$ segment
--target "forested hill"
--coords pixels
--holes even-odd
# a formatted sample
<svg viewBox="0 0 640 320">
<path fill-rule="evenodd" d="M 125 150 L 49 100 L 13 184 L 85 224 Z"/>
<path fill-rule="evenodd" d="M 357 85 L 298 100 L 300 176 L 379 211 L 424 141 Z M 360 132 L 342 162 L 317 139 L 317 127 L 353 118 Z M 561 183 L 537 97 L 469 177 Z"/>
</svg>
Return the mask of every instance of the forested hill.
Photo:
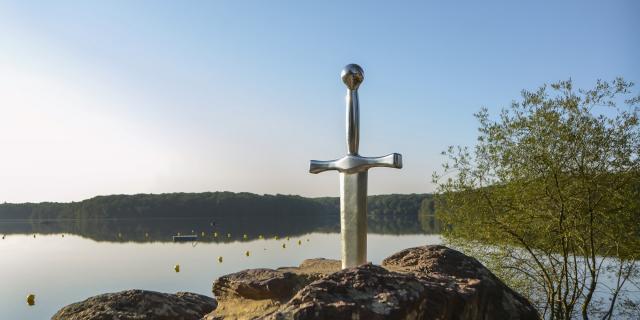
<svg viewBox="0 0 640 320">
<path fill-rule="evenodd" d="M 308 217 L 335 216 L 339 215 L 339 198 L 330 197 L 320 198 L 310 198 L 288 195 L 260 195 L 249 193 L 215 192 L 181 193 L 122 195 L 99 196 L 79 202 L 63 203 L 34 203 L 12 204 L 8 203 L 0 204 L 0 219 L 20 219 L 39 220 L 62 219 L 122 219 L 183 217 L 188 218 L 222 218 L 260 216 L 268 216 L 274 219 L 288 217 Z M 370 219 L 382 221 L 400 216 L 433 215 L 433 202 L 430 194 L 411 194 L 407 195 L 393 194 L 368 197 Z"/>
</svg>

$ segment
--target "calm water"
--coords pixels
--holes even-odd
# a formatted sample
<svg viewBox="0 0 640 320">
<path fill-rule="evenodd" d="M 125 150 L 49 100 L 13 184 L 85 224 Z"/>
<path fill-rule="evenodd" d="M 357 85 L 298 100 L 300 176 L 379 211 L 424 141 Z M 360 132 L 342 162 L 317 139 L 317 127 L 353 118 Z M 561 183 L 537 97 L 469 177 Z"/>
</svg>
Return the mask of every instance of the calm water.
<svg viewBox="0 0 640 320">
<path fill-rule="evenodd" d="M 252 226 L 247 241 L 237 232 L 228 238 L 224 229 L 209 221 L 204 241 L 196 243 L 174 243 L 169 241 L 171 234 L 168 229 L 182 222 L 174 222 L 150 223 L 139 222 L 93 223 L 88 226 L 83 223 L 73 222 L 60 225 L 37 225 L 0 222 L 0 234 L 7 234 L 0 244 L 0 319 L 48 319 L 61 307 L 97 294 L 135 288 L 166 292 L 189 291 L 211 296 L 212 281 L 222 275 L 248 268 L 266 267 L 295 266 L 305 259 L 319 257 L 339 259 L 339 236 L 334 227 L 308 232 L 281 234 L 279 240 L 273 240 L 274 230 L 266 230 L 259 234 L 260 226 Z M 392 234 L 368 234 L 369 260 L 376 263 L 393 253 L 408 247 L 440 243 L 440 237 L 436 234 L 415 234 L 415 229 L 411 229 L 408 234 L 397 228 Z M 30 292 L 36 295 L 36 305 L 27 306 L 26 297 Z M 190 224 L 180 225 L 183 234 L 202 231 L 189 228 Z M 219 228 L 219 237 L 215 239 L 211 230 Z M 174 264 L 180 264 L 180 273 L 173 271 Z M 268 239 L 258 239 L 258 234 L 269 235 Z M 110 227 L 96 228 L 90 226 L 106 224 Z M 201 221 L 193 221 L 193 225 L 204 225 Z M 218 256 L 223 256 L 223 264 L 217 261 Z M 233 230 L 240 230 L 242 226 L 234 226 Z M 244 256 L 248 249 L 250 256 Z"/>
</svg>

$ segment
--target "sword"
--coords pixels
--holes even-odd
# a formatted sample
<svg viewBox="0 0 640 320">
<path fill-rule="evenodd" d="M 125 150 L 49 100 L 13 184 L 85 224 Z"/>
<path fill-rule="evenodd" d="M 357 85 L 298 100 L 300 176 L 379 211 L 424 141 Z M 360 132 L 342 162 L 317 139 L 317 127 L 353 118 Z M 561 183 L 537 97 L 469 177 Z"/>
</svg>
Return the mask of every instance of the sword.
<svg viewBox="0 0 640 320">
<path fill-rule="evenodd" d="M 342 269 L 365 264 L 367 260 L 367 185 L 368 169 L 375 167 L 381 167 L 402 168 L 402 154 L 394 153 L 380 157 L 363 157 L 358 154 L 359 142 L 359 110 L 358 89 L 364 78 L 364 73 L 361 67 L 356 64 L 349 64 L 341 71 L 341 78 L 347 87 L 346 104 L 346 129 L 347 155 L 339 159 L 326 161 L 311 160 L 309 172 L 315 174 L 330 170 L 338 170 L 340 177 L 340 206 L 341 228 L 341 253 Z"/>
</svg>

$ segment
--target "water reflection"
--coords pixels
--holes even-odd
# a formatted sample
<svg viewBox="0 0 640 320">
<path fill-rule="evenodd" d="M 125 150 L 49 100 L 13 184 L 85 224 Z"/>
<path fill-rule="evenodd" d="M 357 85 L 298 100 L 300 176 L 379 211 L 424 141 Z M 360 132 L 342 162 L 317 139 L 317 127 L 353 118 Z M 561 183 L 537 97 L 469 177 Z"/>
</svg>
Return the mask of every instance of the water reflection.
<svg viewBox="0 0 640 320">
<path fill-rule="evenodd" d="M 126 242 L 172 241 L 172 235 L 197 234 L 200 242 L 229 242 L 265 238 L 297 236 L 309 233 L 336 233 L 340 231 L 339 221 L 335 215 L 301 216 L 288 216 L 284 219 L 263 215 L 238 217 L 219 217 L 215 219 L 185 218 L 135 219 L 78 219 L 42 220 L 0 220 L 0 235 L 23 234 L 72 234 L 99 241 Z M 371 216 L 368 222 L 369 232 L 375 234 L 439 234 L 440 225 L 433 215 L 405 216 Z"/>
</svg>

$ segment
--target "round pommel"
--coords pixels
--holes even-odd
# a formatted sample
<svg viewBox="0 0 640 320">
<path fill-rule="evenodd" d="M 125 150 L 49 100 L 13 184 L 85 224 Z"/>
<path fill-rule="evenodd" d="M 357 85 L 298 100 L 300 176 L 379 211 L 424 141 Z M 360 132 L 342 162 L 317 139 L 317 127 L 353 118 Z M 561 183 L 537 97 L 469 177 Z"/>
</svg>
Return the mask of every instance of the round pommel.
<svg viewBox="0 0 640 320">
<path fill-rule="evenodd" d="M 355 64 L 349 64 L 342 69 L 341 76 L 342 80 L 345 84 L 350 90 L 356 90 L 364 79 L 364 71 L 359 65 Z"/>
</svg>

